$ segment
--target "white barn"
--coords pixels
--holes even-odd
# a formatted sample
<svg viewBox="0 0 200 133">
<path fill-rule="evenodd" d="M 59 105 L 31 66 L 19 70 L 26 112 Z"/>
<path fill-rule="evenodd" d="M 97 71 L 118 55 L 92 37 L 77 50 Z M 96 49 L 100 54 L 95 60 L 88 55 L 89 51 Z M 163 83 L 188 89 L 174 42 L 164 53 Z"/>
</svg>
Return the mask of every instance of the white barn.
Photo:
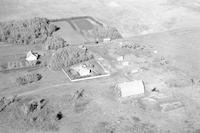
<svg viewBox="0 0 200 133">
<path fill-rule="evenodd" d="M 145 89 L 144 84 L 142 80 L 133 80 L 135 81 L 127 82 L 119 83 L 117 86 L 120 92 L 120 96 L 124 98 L 124 97 L 135 96 L 141 95 L 144 94 Z"/>
</svg>

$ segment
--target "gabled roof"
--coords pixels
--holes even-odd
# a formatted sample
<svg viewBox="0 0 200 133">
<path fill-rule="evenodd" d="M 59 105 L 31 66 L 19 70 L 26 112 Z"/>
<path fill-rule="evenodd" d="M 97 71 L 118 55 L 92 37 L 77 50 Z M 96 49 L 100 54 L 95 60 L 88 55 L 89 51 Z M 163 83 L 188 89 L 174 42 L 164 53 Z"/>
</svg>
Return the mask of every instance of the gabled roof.
<svg viewBox="0 0 200 133">
<path fill-rule="evenodd" d="M 121 97 L 125 97 L 137 95 L 140 95 L 144 93 L 144 84 L 142 80 L 135 80 L 133 81 L 120 83 L 118 84 L 118 88 L 119 88 L 121 93 Z"/>
</svg>

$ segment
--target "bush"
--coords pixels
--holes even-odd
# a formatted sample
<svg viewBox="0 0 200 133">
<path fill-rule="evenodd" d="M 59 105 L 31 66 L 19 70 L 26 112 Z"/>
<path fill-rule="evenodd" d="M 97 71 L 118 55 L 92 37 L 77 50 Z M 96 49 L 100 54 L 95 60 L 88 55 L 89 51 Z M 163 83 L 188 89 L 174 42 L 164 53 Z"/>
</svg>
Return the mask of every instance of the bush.
<svg viewBox="0 0 200 133">
<path fill-rule="evenodd" d="M 20 85 L 24 85 L 32 83 L 38 81 L 42 78 L 42 75 L 37 73 L 28 73 L 28 74 L 21 76 L 16 79 L 17 84 Z"/>
<path fill-rule="evenodd" d="M 87 49 L 83 49 L 76 47 L 65 47 L 67 48 L 60 49 L 59 48 L 51 58 L 49 64 L 49 68 L 51 68 L 53 70 L 61 70 L 62 67 L 68 67 L 73 65 L 79 63 L 86 61 L 87 61 L 93 58 L 93 55 L 90 53 L 89 53 Z"/>
<path fill-rule="evenodd" d="M 45 43 L 45 46 L 46 50 L 56 50 L 60 48 L 62 48 L 68 46 L 68 45 L 65 41 L 64 39 L 57 37 L 53 37 L 55 36 L 51 37 L 48 37 Z"/>
<path fill-rule="evenodd" d="M 57 27 L 55 25 L 49 24 L 49 20 L 45 18 L 32 18 L 34 19 L 26 20 L 13 21 L 5 22 L 1 22 L 0 25 L 0 41 L 15 44 L 22 45 L 35 44 L 44 42 L 49 35 L 50 37 L 55 30 L 56 32 Z"/>
<path fill-rule="evenodd" d="M 97 40 L 102 41 L 104 40 L 102 39 L 109 38 L 112 40 L 122 38 L 121 34 L 120 34 L 116 28 L 112 27 L 97 27 L 93 29 L 92 32 L 93 35 Z"/>
</svg>

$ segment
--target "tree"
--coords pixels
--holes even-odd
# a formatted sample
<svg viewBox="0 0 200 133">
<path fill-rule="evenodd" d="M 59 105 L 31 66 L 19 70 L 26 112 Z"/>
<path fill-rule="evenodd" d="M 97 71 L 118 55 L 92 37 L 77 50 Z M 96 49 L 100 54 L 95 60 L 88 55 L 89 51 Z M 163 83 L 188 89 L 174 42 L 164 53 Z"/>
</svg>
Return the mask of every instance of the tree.
<svg viewBox="0 0 200 133">
<path fill-rule="evenodd" d="M 46 50 L 56 50 L 60 48 L 62 48 L 68 46 L 68 45 L 64 39 L 59 37 L 51 36 L 53 37 L 48 37 L 45 43 L 45 46 Z"/>
<path fill-rule="evenodd" d="M 122 38 L 122 36 L 121 35 L 115 27 L 111 27 L 107 26 L 108 27 L 97 27 L 92 30 L 92 33 L 94 37 L 100 41 L 103 41 L 103 39 L 108 38 L 110 38 L 112 40 Z"/>
<path fill-rule="evenodd" d="M 53 70 L 61 70 L 62 67 L 68 67 L 81 62 L 87 61 L 93 58 L 94 58 L 92 54 L 86 49 L 82 49 L 77 47 L 69 47 L 71 46 L 64 48 L 60 49 L 59 48 L 51 58 L 49 63 L 49 67 Z"/>
</svg>

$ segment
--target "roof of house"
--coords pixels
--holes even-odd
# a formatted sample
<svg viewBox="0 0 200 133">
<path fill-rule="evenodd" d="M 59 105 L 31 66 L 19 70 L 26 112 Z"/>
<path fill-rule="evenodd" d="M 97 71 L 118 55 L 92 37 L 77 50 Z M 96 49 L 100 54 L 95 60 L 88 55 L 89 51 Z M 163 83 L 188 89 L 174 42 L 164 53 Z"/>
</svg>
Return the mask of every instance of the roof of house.
<svg viewBox="0 0 200 133">
<path fill-rule="evenodd" d="M 80 75 L 81 76 L 86 76 L 91 75 L 90 71 L 91 70 L 86 67 L 82 65 L 80 65 L 75 67 L 74 66 L 74 70 L 78 72 Z"/>
<path fill-rule="evenodd" d="M 26 56 L 26 60 L 29 61 L 33 61 L 37 60 L 38 56 L 38 54 L 35 54 L 31 51 L 29 51 Z"/>
</svg>

